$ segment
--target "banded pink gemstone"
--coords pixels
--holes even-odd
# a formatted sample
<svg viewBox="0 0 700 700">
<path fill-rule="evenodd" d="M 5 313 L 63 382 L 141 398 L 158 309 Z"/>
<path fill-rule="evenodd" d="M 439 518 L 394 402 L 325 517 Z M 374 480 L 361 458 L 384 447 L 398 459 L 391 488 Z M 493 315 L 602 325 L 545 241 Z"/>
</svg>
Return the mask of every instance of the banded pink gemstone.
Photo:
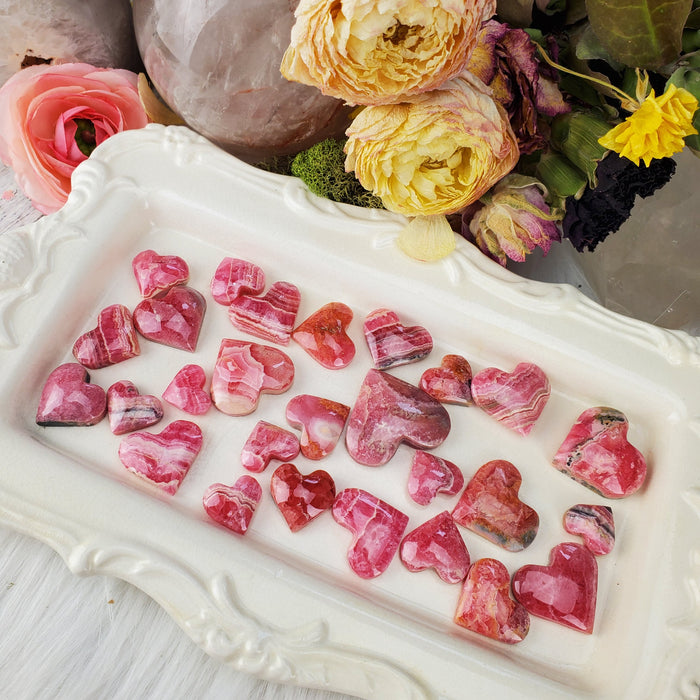
<svg viewBox="0 0 700 700">
<path fill-rule="evenodd" d="M 204 415 L 211 406 L 211 397 L 204 388 L 206 383 L 206 375 L 204 370 L 201 366 L 194 364 L 187 364 L 178 372 L 162 394 L 164 400 L 176 407 L 192 415 Z"/>
<path fill-rule="evenodd" d="M 233 339 L 223 339 L 215 365 L 210 389 L 213 402 L 217 409 L 226 414 L 236 416 L 246 415 L 255 411 L 262 393 L 280 394 L 289 389 L 294 380 L 294 366 L 292 360 L 281 350 L 269 346 Z"/>
<path fill-rule="evenodd" d="M 549 398 L 551 390 L 549 380 L 541 368 L 531 363 L 519 363 L 511 374 L 493 367 L 480 371 L 473 377 L 471 385 L 472 396 L 476 405 L 504 425 L 522 435 L 528 435 L 542 412 Z"/>
<path fill-rule="evenodd" d="M 353 319 L 353 312 L 347 305 L 337 302 L 332 302 L 322 307 L 299 325 L 293 332 L 291 337 L 312 357 L 324 367 L 331 369 L 340 369 L 346 367 L 354 358 L 356 350 L 354 343 L 347 333 L 347 328 Z"/>
<path fill-rule="evenodd" d="M 73 354 L 80 364 L 90 369 L 97 369 L 118 363 L 136 356 L 140 353 L 138 338 L 135 331 L 132 316 L 128 309 L 120 304 L 114 304 L 100 311 L 96 327 L 80 336 L 76 341 L 73 347 Z"/>
<path fill-rule="evenodd" d="M 379 576 L 388 568 L 398 549 L 409 520 L 408 516 L 386 502 L 363 490 L 356 488 L 346 488 L 337 495 L 332 507 L 332 513 L 335 520 L 353 534 L 352 542 L 347 555 L 348 562 L 352 570 L 363 579 L 369 579 Z"/>
<path fill-rule="evenodd" d="M 579 504 L 568 509 L 563 518 L 564 529 L 570 534 L 579 535 L 583 538 L 585 546 L 595 555 L 606 555 L 612 551 L 615 541 L 615 529 L 612 509 L 608 506 Z"/>
<path fill-rule="evenodd" d="M 244 535 L 248 530 L 258 504 L 262 497 L 262 488 L 254 477 L 247 475 L 243 475 L 231 486 L 219 483 L 211 484 L 203 495 L 203 507 L 211 519 L 230 530 L 240 535 Z"/>
<path fill-rule="evenodd" d="M 292 427 L 301 429 L 300 448 L 303 455 L 308 459 L 319 460 L 325 457 L 333 451 L 342 433 L 350 411 L 350 407 L 336 401 L 306 394 L 302 394 L 292 398 L 288 403 L 286 409 L 286 419 Z"/>
<path fill-rule="evenodd" d="M 189 278 L 189 269 L 187 264 L 180 256 L 168 255 L 163 256 L 150 249 L 139 253 L 132 259 L 132 268 L 142 297 L 148 298 L 165 291 L 176 285 L 185 284 Z"/>
<path fill-rule="evenodd" d="M 432 336 L 423 326 L 404 326 L 395 312 L 384 307 L 373 311 L 366 316 L 364 323 L 364 332 L 369 350 L 376 368 L 382 369 L 414 362 L 426 357 L 432 350 L 433 346 Z"/>
<path fill-rule="evenodd" d="M 265 276 L 263 270 L 258 266 L 245 260 L 229 257 L 225 257 L 217 268 L 211 283 L 211 292 L 214 299 L 217 303 L 228 306 L 243 293 L 257 295 L 263 291 L 265 283 Z"/>
<path fill-rule="evenodd" d="M 439 401 L 444 403 L 468 406 L 473 403 L 471 391 L 472 370 L 468 361 L 460 355 L 449 354 L 442 357 L 440 367 L 429 368 L 422 375 L 418 386 Z"/>
<path fill-rule="evenodd" d="M 273 284 L 264 296 L 258 297 L 242 294 L 232 300 L 229 309 L 229 317 L 234 327 L 264 340 L 285 345 L 289 343 L 301 299 L 300 292 L 296 286 L 288 282 L 280 281 Z"/>
<path fill-rule="evenodd" d="M 414 455 L 408 481 L 408 492 L 412 499 L 419 505 L 429 505 L 439 492 L 448 495 L 453 495 L 459 492 L 464 486 L 464 478 L 462 472 L 454 463 L 422 450 L 417 450 Z"/>
<path fill-rule="evenodd" d="M 293 459 L 299 454 L 300 448 L 298 437 L 294 433 L 262 420 L 257 422 L 247 439 L 241 451 L 241 464 L 249 471 L 258 473 L 264 471 L 272 459 L 287 461 Z"/>
<path fill-rule="evenodd" d="M 142 395 L 131 381 L 120 381 L 111 385 L 107 391 L 108 417 L 111 431 L 114 435 L 119 435 L 149 427 L 159 422 L 163 416 L 163 408 L 159 399 L 151 395 Z"/>
</svg>

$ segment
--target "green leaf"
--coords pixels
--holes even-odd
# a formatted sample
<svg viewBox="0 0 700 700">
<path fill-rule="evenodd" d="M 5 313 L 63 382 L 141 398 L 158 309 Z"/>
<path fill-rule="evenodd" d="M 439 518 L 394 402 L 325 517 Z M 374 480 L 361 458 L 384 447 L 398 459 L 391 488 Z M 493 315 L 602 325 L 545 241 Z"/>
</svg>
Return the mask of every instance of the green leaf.
<svg viewBox="0 0 700 700">
<path fill-rule="evenodd" d="M 602 44 L 614 59 L 625 65 L 653 70 L 671 62 L 677 58 L 681 50 L 681 39 L 683 28 L 692 6 L 693 0 L 586 0 L 589 20 L 594 31 Z"/>
<path fill-rule="evenodd" d="M 501 22 L 509 24 L 515 27 L 526 27 L 530 25 L 532 21 L 532 11 L 535 0 L 497 0 L 497 14 L 498 18 Z"/>
</svg>

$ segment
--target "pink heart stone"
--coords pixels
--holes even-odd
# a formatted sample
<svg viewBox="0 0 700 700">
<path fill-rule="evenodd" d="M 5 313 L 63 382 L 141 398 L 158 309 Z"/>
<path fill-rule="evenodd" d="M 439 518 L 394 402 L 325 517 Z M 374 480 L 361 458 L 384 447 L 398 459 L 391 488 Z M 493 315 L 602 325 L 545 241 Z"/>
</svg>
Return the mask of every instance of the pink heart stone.
<svg viewBox="0 0 700 700">
<path fill-rule="evenodd" d="M 432 567 L 441 579 L 447 583 L 458 583 L 464 579 L 469 568 L 470 558 L 467 548 L 449 512 L 444 511 L 416 528 L 404 538 L 400 546 L 400 558 L 409 571 L 416 572 Z"/>
<path fill-rule="evenodd" d="M 449 414 L 441 404 L 420 389 L 390 374 L 370 368 L 364 380 L 347 422 L 346 437 L 346 446 L 352 458 L 363 465 L 376 466 L 389 462 L 403 440 L 418 449 L 430 449 L 438 446 L 446 439 L 451 426 Z"/>
<path fill-rule="evenodd" d="M 196 424 L 185 420 L 178 420 L 171 423 L 158 434 L 143 432 L 133 433 L 122 440 L 118 451 L 120 460 L 128 470 L 170 494 L 175 494 L 202 446 L 202 432 Z"/>
<path fill-rule="evenodd" d="M 193 288 L 182 286 L 175 286 L 162 295 L 155 298 L 142 300 L 134 310 L 134 324 L 141 335 L 150 340 L 171 347 L 191 352 L 195 351 L 206 308 L 206 302 L 203 296 Z"/>
<path fill-rule="evenodd" d="M 559 470 L 598 493 L 609 498 L 621 498 L 631 495 L 641 487 L 646 477 L 647 467 L 644 457 L 627 439 L 629 424 L 624 414 L 614 408 L 596 407 L 585 411 L 580 415 L 554 457 L 553 464 Z"/>
<path fill-rule="evenodd" d="M 460 469 L 453 463 L 419 449 L 414 455 L 408 481 L 408 492 L 412 499 L 420 505 L 429 505 L 438 493 L 443 493 L 447 495 L 453 495 L 459 492 L 464 484 L 464 478 Z"/>
<path fill-rule="evenodd" d="M 44 426 L 85 426 L 97 424 L 105 415 L 107 410 L 107 400 L 105 391 L 98 385 L 90 384 L 90 376 L 83 365 L 76 363 L 65 363 L 52 370 L 43 388 L 36 414 L 36 424 Z"/>
<path fill-rule="evenodd" d="M 520 551 L 533 542 L 538 530 L 539 520 L 537 512 L 519 499 L 518 494 L 522 481 L 521 474 L 514 465 L 504 460 L 493 460 L 483 465 L 471 479 L 454 509 L 452 514 L 455 521 L 509 551 Z"/>
<path fill-rule="evenodd" d="M 615 537 L 615 529 L 612 509 L 606 506 L 579 504 L 568 509 L 564 516 L 564 529 L 570 534 L 582 536 L 585 546 L 595 555 L 604 555 L 610 553 L 614 547 Z"/>
<path fill-rule="evenodd" d="M 217 409 L 224 413 L 235 416 L 246 415 L 254 411 L 257 407 L 261 393 L 281 394 L 290 388 L 294 378 L 294 366 L 292 360 L 282 351 L 272 347 L 235 339 L 222 339 L 213 374 L 210 390 L 213 402 Z"/>
<path fill-rule="evenodd" d="M 353 538 L 347 556 L 350 567 L 359 576 L 364 579 L 370 579 L 378 576 L 387 569 L 398 549 L 409 519 L 404 513 L 366 491 L 356 488 L 346 488 L 338 494 L 332 506 L 333 517 L 338 523 L 352 532 Z"/>
<path fill-rule="evenodd" d="M 99 313 L 97 327 L 80 336 L 76 341 L 72 351 L 74 356 L 81 364 L 90 369 L 97 369 L 118 363 L 139 355 L 140 349 L 131 314 L 125 306 L 118 304 L 106 307 Z"/>
<path fill-rule="evenodd" d="M 286 409 L 286 419 L 292 427 L 301 429 L 300 449 L 304 457 L 313 460 L 319 460 L 330 454 L 335 447 L 342 433 L 350 411 L 350 407 L 335 401 L 306 394 L 293 397 L 288 403 Z"/>
<path fill-rule="evenodd" d="M 222 260 L 217 268 L 211 283 L 211 292 L 214 299 L 217 303 L 228 306 L 243 293 L 257 295 L 263 291 L 265 283 L 265 276 L 263 271 L 259 266 L 244 260 L 227 257 Z"/>
<path fill-rule="evenodd" d="M 510 584 L 510 576 L 507 569 L 500 561 L 490 558 L 485 558 L 474 562 L 469 571 L 461 592 L 454 620 L 459 625 L 474 632 L 507 644 L 513 644 L 523 641 L 529 631 L 530 621 L 529 615 L 524 606 L 512 599 L 509 594 Z"/>
<path fill-rule="evenodd" d="M 347 333 L 347 328 L 353 319 L 353 312 L 347 305 L 337 302 L 331 302 L 318 310 L 299 325 L 293 332 L 291 337 L 312 357 L 324 367 L 331 369 L 338 369 L 346 367 L 354 358 L 356 350 L 354 343 Z"/>
<path fill-rule="evenodd" d="M 243 475 L 231 486 L 219 483 L 212 484 L 205 492 L 203 498 L 203 507 L 211 519 L 238 534 L 244 535 L 247 531 L 257 506 L 262 496 L 262 489 L 254 477 L 247 475 Z"/>
<path fill-rule="evenodd" d="M 204 389 L 206 382 L 206 374 L 201 366 L 194 364 L 187 364 L 175 376 L 163 393 L 163 399 L 172 405 L 192 415 L 202 415 L 208 411 L 211 406 L 211 399 L 209 395 Z"/>
<path fill-rule="evenodd" d="M 291 531 L 295 533 L 332 506 L 335 498 L 335 484 L 331 476 L 325 470 L 317 470 L 307 475 L 302 475 L 293 464 L 287 463 L 278 467 L 272 475 L 270 486 L 272 496 Z"/>
<path fill-rule="evenodd" d="M 476 405 L 504 425 L 522 435 L 528 435 L 542 412 L 550 396 L 550 383 L 543 371 L 537 365 L 522 362 L 518 364 L 511 374 L 492 367 L 480 371 L 473 378 L 471 385 L 472 396 Z"/>
<path fill-rule="evenodd" d="M 556 622 L 587 634 L 593 633 L 596 606 L 598 570 L 595 557 L 584 545 L 567 542 L 555 546 L 550 553 L 549 566 L 525 565 L 514 574 L 512 584 L 515 597 L 532 615 Z"/>
<path fill-rule="evenodd" d="M 113 434 L 118 435 L 149 427 L 159 422 L 163 416 L 163 410 L 161 402 L 157 397 L 150 395 L 141 395 L 134 384 L 129 381 L 120 381 L 111 385 L 107 391 L 107 400 L 109 424 Z"/>
<path fill-rule="evenodd" d="M 422 375 L 419 384 L 420 388 L 437 400 L 444 403 L 468 406 L 473 403 L 471 391 L 472 370 L 468 361 L 460 355 L 448 354 L 443 357 L 440 367 L 427 369 Z"/>
<path fill-rule="evenodd" d="M 263 472 L 273 458 L 284 461 L 294 459 L 299 453 L 300 448 L 297 436 L 291 432 L 268 422 L 262 420 L 257 422 L 251 433 L 247 439 L 241 451 L 241 463 L 248 470 L 252 472 Z"/>
<path fill-rule="evenodd" d="M 300 292 L 295 285 L 285 282 L 275 282 L 264 296 L 258 297 L 243 294 L 233 299 L 229 308 L 229 317 L 233 325 L 239 329 L 264 340 L 285 345 L 289 343 L 301 299 Z"/>
<path fill-rule="evenodd" d="M 189 280 L 189 269 L 187 264 L 181 257 L 172 255 L 164 256 L 159 255 L 154 251 L 149 249 L 141 252 L 132 259 L 132 268 L 142 297 L 149 298 L 174 286 L 184 284 Z"/>
<path fill-rule="evenodd" d="M 380 308 L 367 315 L 364 324 L 364 332 L 369 350 L 376 368 L 384 369 L 417 361 L 428 355 L 432 351 L 433 341 L 429 332 L 421 326 L 405 326 L 401 324 L 398 316 L 395 312 L 385 308 Z"/>
</svg>

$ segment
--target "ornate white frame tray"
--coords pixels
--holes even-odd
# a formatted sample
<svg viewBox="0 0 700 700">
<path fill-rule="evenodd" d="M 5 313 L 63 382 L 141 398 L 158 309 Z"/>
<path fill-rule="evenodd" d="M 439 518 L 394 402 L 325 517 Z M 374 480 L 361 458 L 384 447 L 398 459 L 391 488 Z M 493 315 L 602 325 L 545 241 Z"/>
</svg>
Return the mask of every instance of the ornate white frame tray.
<svg viewBox="0 0 700 700">
<path fill-rule="evenodd" d="M 295 179 L 268 174 L 234 159 L 184 128 L 153 126 L 111 137 L 75 172 L 73 190 L 62 211 L 0 238 L 0 520 L 53 546 L 76 574 L 111 574 L 133 583 L 158 601 L 194 640 L 211 655 L 259 677 L 375 698 L 521 697 L 526 698 L 697 698 L 700 670 L 700 340 L 619 316 L 598 306 L 571 287 L 525 281 L 491 262 L 463 240 L 447 260 L 429 264 L 408 259 L 394 244 L 404 220 L 385 213 L 340 206 L 314 197 Z M 540 514 L 540 532 L 527 550 L 512 554 L 462 529 L 472 560 L 487 556 L 501 559 L 511 573 L 524 564 L 546 564 L 551 547 L 574 538 L 562 529 L 563 512 L 573 504 L 607 502 L 551 467 L 550 459 L 580 412 L 593 405 L 615 406 L 631 420 L 630 439 L 647 457 L 650 475 L 640 493 L 612 503 L 618 539 L 612 553 L 599 559 L 599 592 L 594 634 L 586 635 L 534 617 L 525 641 L 511 647 L 470 633 L 452 622 L 460 587 L 444 583 L 431 571 L 411 574 L 396 557 L 386 572 L 371 581 L 360 580 L 348 567 L 345 553 L 351 536 L 326 513 L 297 533 L 291 534 L 269 494 L 270 467 L 259 478 L 264 494 L 247 535 L 241 538 L 210 521 L 201 506 L 202 493 L 211 482 L 232 483 L 242 472 L 239 450 L 256 421 L 262 418 L 283 426 L 286 400 L 299 393 L 317 394 L 351 405 L 371 361 L 361 332 L 364 315 L 380 306 L 394 309 L 405 323 L 426 325 L 436 342 L 430 358 L 391 371 L 414 383 L 447 352 L 463 354 L 475 370 L 494 365 L 509 371 L 521 360 L 539 363 L 551 380 L 553 396 L 527 439 L 510 432 L 475 407 L 449 406 L 453 431 L 436 453 L 458 464 L 468 479 L 486 460 L 510 459 L 523 473 L 522 498 Z M 131 379 L 142 393 L 160 394 L 180 367 L 193 361 L 211 372 L 221 337 L 245 337 L 229 323 L 225 308 L 212 301 L 208 283 L 223 256 L 241 257 L 261 265 L 268 281 L 292 281 L 302 292 L 299 322 L 329 301 L 344 301 L 356 314 L 349 331 L 359 351 L 349 368 L 325 371 L 293 342 L 284 349 L 296 364 L 296 381 L 286 395 L 263 396 L 256 413 L 235 419 L 212 409 L 196 421 L 204 432 L 204 447 L 178 492 L 172 497 L 157 492 L 120 466 L 116 438 L 105 421 L 93 427 L 38 427 L 34 419 L 41 388 L 52 368 L 70 360 L 74 339 L 94 326 L 99 310 L 116 302 L 132 308 L 141 300 L 130 268 L 133 255 L 147 248 L 184 257 L 191 269 L 190 284 L 207 296 L 208 306 L 198 348 L 192 354 L 143 341 L 141 356 L 91 373 L 92 381 L 106 389 L 114 380 Z M 319 467 L 332 473 L 338 489 L 358 485 L 408 513 L 410 529 L 457 502 L 441 495 L 427 508 L 411 502 L 405 490 L 412 449 L 405 446 L 382 468 L 354 464 L 341 443 L 324 461 L 293 460 L 304 474 Z M 190 417 L 165 403 L 166 422 Z"/>
</svg>

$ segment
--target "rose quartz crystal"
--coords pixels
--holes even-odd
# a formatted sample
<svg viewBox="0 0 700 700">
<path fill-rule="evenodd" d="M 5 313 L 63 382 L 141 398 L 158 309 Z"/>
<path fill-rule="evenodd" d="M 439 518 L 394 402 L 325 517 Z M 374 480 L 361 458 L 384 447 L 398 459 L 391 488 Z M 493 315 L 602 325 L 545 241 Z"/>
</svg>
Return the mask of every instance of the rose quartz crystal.
<svg viewBox="0 0 700 700">
<path fill-rule="evenodd" d="M 76 341 L 73 347 L 73 355 L 81 364 L 90 369 L 97 369 L 118 363 L 136 356 L 140 353 L 138 338 L 135 332 L 131 313 L 124 305 L 116 304 L 107 307 L 99 313 L 97 327 L 80 336 Z"/>
<path fill-rule="evenodd" d="M 421 326 L 405 326 L 401 323 L 397 314 L 389 309 L 381 308 L 368 314 L 364 323 L 364 332 L 369 350 L 376 368 L 384 369 L 417 361 L 428 355 L 432 351 L 433 341 L 429 332 Z"/>
<path fill-rule="evenodd" d="M 132 268 L 142 297 L 147 298 L 166 291 L 174 286 L 187 283 L 189 277 L 189 269 L 187 264 L 181 257 L 172 255 L 161 256 L 152 250 L 148 249 L 137 254 L 132 261 Z"/>
<path fill-rule="evenodd" d="M 354 358 L 356 350 L 354 343 L 347 333 L 347 329 L 353 317 L 353 312 L 347 305 L 337 302 L 332 302 L 322 307 L 299 325 L 292 333 L 292 339 L 296 342 L 312 357 L 324 367 L 331 369 L 340 369 L 346 367 Z"/>
<path fill-rule="evenodd" d="M 389 461 L 403 440 L 416 448 L 429 449 L 439 446 L 446 438 L 451 426 L 449 414 L 441 404 L 420 389 L 392 375 L 372 368 L 366 375 L 348 419 L 346 433 L 346 446 L 351 457 L 362 465 L 377 466 Z"/>
<path fill-rule="evenodd" d="M 265 283 L 265 276 L 263 270 L 258 266 L 250 262 L 241 259 L 225 257 L 217 268 L 210 284 L 212 296 L 217 303 L 227 306 L 235 299 L 243 293 L 257 295 L 263 291 Z"/>
<path fill-rule="evenodd" d="M 440 367 L 427 369 L 422 375 L 419 384 L 420 388 L 437 400 L 444 403 L 468 406 L 473 403 L 471 391 L 472 370 L 468 361 L 460 355 L 448 354 L 442 358 Z"/>
<path fill-rule="evenodd" d="M 416 572 L 433 567 L 440 578 L 447 583 L 458 583 L 466 577 L 470 562 L 470 555 L 457 527 L 448 511 L 444 511 L 421 525 L 405 536 L 400 546 L 400 558 L 409 571 Z"/>
<path fill-rule="evenodd" d="M 542 412 L 550 396 L 550 382 L 539 366 L 530 363 L 519 363 L 511 374 L 492 367 L 487 368 L 477 373 L 473 378 L 471 385 L 472 396 L 476 405 L 504 425 L 522 435 L 528 435 Z"/>
<path fill-rule="evenodd" d="M 166 388 L 162 395 L 164 400 L 176 407 L 192 415 L 202 415 L 208 411 L 211 406 L 211 397 L 204 388 L 206 381 L 206 375 L 204 370 L 201 366 L 194 364 L 187 364 L 180 370 Z"/>
<path fill-rule="evenodd" d="M 107 403 L 110 428 L 113 434 L 118 435 L 149 427 L 159 422 L 163 416 L 163 408 L 159 399 L 151 395 L 143 395 L 139 393 L 135 385 L 129 381 L 120 381 L 111 385 L 107 391 Z"/>
<path fill-rule="evenodd" d="M 231 486 L 219 483 L 212 484 L 205 492 L 203 498 L 203 507 L 211 519 L 232 531 L 242 535 L 246 533 L 258 504 L 262 496 L 262 489 L 253 476 L 243 475 Z"/>
<path fill-rule="evenodd" d="M 350 567 L 359 576 L 364 579 L 376 578 L 387 569 L 398 549 L 409 519 L 404 513 L 366 491 L 356 488 L 347 488 L 338 494 L 332 506 L 332 513 L 335 520 L 354 534 L 347 556 Z"/>
<path fill-rule="evenodd" d="M 570 534 L 582 536 L 585 546 L 595 555 L 605 555 L 612 551 L 615 541 L 615 529 L 612 509 L 606 506 L 579 504 L 568 509 L 563 518 L 564 529 Z"/>
<path fill-rule="evenodd" d="M 43 388 L 36 414 L 36 423 L 43 426 L 84 426 L 97 424 L 105 415 L 107 410 L 107 400 L 105 391 L 98 385 L 90 384 L 90 375 L 82 364 L 74 363 L 65 363 L 53 370 L 50 374 Z"/>
<path fill-rule="evenodd" d="M 302 453 L 307 459 L 318 460 L 324 458 L 333 451 L 341 435 L 350 411 L 350 407 L 332 400 L 306 394 L 293 397 L 288 403 L 286 409 L 286 419 L 292 427 L 301 429 L 300 448 Z"/>
<path fill-rule="evenodd" d="M 460 469 L 453 463 L 419 449 L 414 455 L 408 481 L 408 492 L 412 499 L 420 505 L 429 505 L 438 493 L 443 493 L 447 495 L 453 495 L 459 492 L 464 484 L 464 478 Z"/>
<path fill-rule="evenodd" d="M 295 434 L 271 423 L 262 420 L 257 422 L 242 448 L 241 455 L 241 464 L 249 471 L 258 473 L 264 471 L 272 459 L 285 461 L 293 459 L 299 454 L 300 447 L 298 438 Z"/>
</svg>

